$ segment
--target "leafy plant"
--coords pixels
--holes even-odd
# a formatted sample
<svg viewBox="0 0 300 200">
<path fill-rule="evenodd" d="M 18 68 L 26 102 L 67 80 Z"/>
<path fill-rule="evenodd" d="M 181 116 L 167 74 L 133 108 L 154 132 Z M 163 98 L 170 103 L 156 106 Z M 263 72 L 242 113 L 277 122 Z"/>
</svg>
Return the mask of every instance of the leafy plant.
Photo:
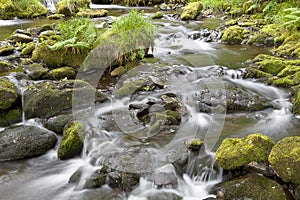
<svg viewBox="0 0 300 200">
<path fill-rule="evenodd" d="M 290 8 L 284 9 L 284 13 L 285 15 L 283 17 L 284 22 L 283 25 L 291 29 L 298 30 L 300 30 L 300 8 L 293 7 L 295 8 Z"/>
<path fill-rule="evenodd" d="M 128 15 L 119 18 L 115 20 L 111 28 L 102 34 L 98 41 L 99 45 L 105 47 L 109 46 L 112 48 L 109 48 L 112 54 L 114 54 L 120 64 L 121 63 L 131 61 L 144 57 L 148 50 L 148 48 L 153 47 L 154 43 L 154 35 L 156 30 L 156 26 L 152 23 L 151 19 L 145 17 L 144 12 L 140 13 L 135 10 L 131 10 Z"/>
<path fill-rule="evenodd" d="M 58 50 L 64 48 L 66 49 L 71 48 L 74 52 L 78 53 L 82 53 L 82 51 L 89 51 L 94 48 L 95 42 L 95 41 L 98 37 L 99 36 L 98 31 L 93 22 L 88 19 L 84 18 L 74 18 L 70 20 L 60 23 L 57 27 L 58 30 L 60 34 L 59 41 L 54 44 L 55 45 L 50 46 L 50 49 L 54 50 Z"/>
</svg>

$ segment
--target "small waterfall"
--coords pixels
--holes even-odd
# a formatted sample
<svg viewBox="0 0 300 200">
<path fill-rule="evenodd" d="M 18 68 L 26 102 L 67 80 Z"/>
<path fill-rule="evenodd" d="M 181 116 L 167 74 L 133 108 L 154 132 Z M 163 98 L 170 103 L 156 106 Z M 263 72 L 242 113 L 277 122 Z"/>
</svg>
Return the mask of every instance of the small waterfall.
<svg viewBox="0 0 300 200">
<path fill-rule="evenodd" d="M 43 0 L 43 3 L 48 10 L 52 13 L 55 13 L 56 11 L 56 7 L 55 6 L 58 1 L 59 0 Z"/>
</svg>

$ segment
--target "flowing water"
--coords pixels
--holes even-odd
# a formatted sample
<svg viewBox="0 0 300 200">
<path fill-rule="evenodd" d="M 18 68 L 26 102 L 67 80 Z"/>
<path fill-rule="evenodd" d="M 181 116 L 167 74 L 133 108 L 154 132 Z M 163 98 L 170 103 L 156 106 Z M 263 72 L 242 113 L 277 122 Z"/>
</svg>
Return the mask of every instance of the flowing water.
<svg viewBox="0 0 300 200">
<path fill-rule="evenodd" d="M 250 133 L 259 132 L 268 135 L 277 140 L 289 135 L 300 135 L 299 122 L 290 112 L 289 91 L 269 86 L 250 80 L 241 79 L 245 67 L 243 62 L 260 53 L 269 53 L 269 49 L 246 46 L 229 46 L 216 43 L 207 43 L 199 39 L 194 40 L 188 36 L 206 27 L 204 22 L 193 22 L 189 24 L 171 19 L 156 20 L 159 27 L 157 36 L 155 40 L 154 58 L 145 59 L 136 69 L 127 73 L 112 86 L 106 87 L 106 92 L 111 95 L 110 103 L 97 105 L 85 115 L 86 136 L 84 140 L 84 149 L 81 156 L 70 160 L 62 161 L 57 159 L 57 146 L 46 154 L 39 157 L 25 160 L 9 162 L 2 162 L 0 168 L 0 199 L 24 200 L 81 199 L 111 199 L 115 195 L 119 199 L 141 200 L 148 199 L 175 199 L 179 196 L 186 200 L 210 198 L 215 196 L 209 194 L 209 188 L 222 180 L 222 170 L 214 165 L 215 156 L 214 152 L 221 140 L 229 136 L 243 137 Z M 152 129 L 156 121 L 152 118 L 146 123 L 139 122 L 135 116 L 135 112 L 128 109 L 130 105 L 157 101 L 162 95 L 168 93 L 175 94 L 180 101 L 185 114 L 182 117 L 180 125 L 175 127 L 160 124 L 157 129 Z M 104 164 L 125 173 L 133 173 L 144 174 L 140 179 L 139 186 L 127 194 L 119 193 L 106 185 L 99 189 L 88 190 L 84 188 L 85 183 L 90 176 Z M 258 95 L 266 99 L 272 107 L 262 111 L 250 112 L 228 113 L 223 109 L 226 105 L 226 92 L 224 88 L 228 83 L 250 94 Z M 130 97 L 118 98 L 114 95 L 116 90 L 125 82 L 129 80 L 133 81 L 150 78 L 153 82 L 164 85 L 163 89 L 137 94 Z M 171 164 L 186 152 L 185 141 L 192 138 L 200 138 L 204 141 L 206 150 L 198 155 L 188 155 L 186 168 L 181 175 L 177 173 L 176 166 Z M 199 96 L 202 90 L 213 91 L 218 88 L 220 100 L 217 108 L 209 112 L 202 112 L 199 108 Z M 176 177 L 177 187 L 167 187 L 159 188 L 150 176 L 160 173 L 172 174 Z M 69 179 L 78 169 L 82 169 L 82 175 L 76 184 L 68 184 Z M 153 112 L 160 112 L 165 109 L 158 106 L 153 108 Z M 25 121 L 24 115 L 24 123 L 33 123 L 33 121 Z"/>
</svg>

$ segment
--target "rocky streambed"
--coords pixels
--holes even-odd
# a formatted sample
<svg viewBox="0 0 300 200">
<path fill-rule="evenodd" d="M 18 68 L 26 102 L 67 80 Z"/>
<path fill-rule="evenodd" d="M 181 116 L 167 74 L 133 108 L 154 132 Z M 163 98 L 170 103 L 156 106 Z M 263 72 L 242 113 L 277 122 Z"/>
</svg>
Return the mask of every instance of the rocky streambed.
<svg viewBox="0 0 300 200">
<path fill-rule="evenodd" d="M 2 40 L 0 50 L 1 67 L 0 90 L 0 126 L 4 128 L 0 134 L 0 193 L 3 199 L 189 199 L 299 199 L 299 119 L 294 115 L 298 113 L 297 94 L 297 60 L 286 60 L 271 56 L 270 48 L 251 46 L 258 34 L 266 33 L 262 29 L 257 31 L 258 24 L 230 21 L 229 28 L 211 28 L 208 24 L 225 23 L 222 19 L 205 18 L 198 21 L 182 21 L 178 15 L 165 13 L 156 14 L 150 13 L 147 17 L 159 18 L 154 21 L 158 28 L 155 38 L 155 48 L 144 58 L 132 63 L 105 68 L 102 54 L 106 55 L 101 46 L 91 52 L 80 53 L 72 51 L 53 51 L 40 42 L 55 39 L 59 33 L 53 24 L 48 24 L 17 30 L 6 40 Z M 100 29 L 111 25 L 113 17 L 93 19 Z M 273 45 L 276 37 L 266 35 L 258 44 Z M 172 5 L 161 5 L 161 10 L 172 10 Z M 294 87 L 290 91 L 280 86 Z M 193 13 L 186 12 L 184 20 Z M 256 57 L 251 63 L 245 62 Z M 226 45 L 220 41 L 235 45 Z M 254 30 L 252 38 L 250 32 Z"/>
</svg>

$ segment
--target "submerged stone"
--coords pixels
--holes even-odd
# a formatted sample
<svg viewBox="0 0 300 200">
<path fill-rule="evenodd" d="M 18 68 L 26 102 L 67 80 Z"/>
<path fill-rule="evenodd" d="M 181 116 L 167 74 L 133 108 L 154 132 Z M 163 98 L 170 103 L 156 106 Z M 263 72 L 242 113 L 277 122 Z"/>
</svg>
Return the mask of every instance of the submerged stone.
<svg viewBox="0 0 300 200">
<path fill-rule="evenodd" d="M 227 138 L 224 140 L 222 142 L 216 153 L 216 163 L 221 167 L 228 170 L 232 170 L 242 166 L 251 162 L 264 162 L 268 160 L 269 152 L 275 143 L 272 139 L 267 136 L 258 133 L 256 134 L 251 134 L 246 138 Z"/>
<path fill-rule="evenodd" d="M 300 185 L 300 176 L 299 172 L 300 166 L 300 137 L 298 136 L 294 136 L 290 137 L 287 137 L 281 140 L 273 147 L 271 151 L 268 159 L 271 165 L 280 178 L 281 178 L 286 182 L 291 182 L 295 184 Z"/>
<path fill-rule="evenodd" d="M 201 2 L 199 1 L 197 2 L 192 2 L 187 5 L 184 9 L 183 14 L 182 12 L 181 19 L 184 20 L 192 20 L 196 18 L 201 12 L 203 8 L 203 6 Z"/>
<path fill-rule="evenodd" d="M 21 159 L 39 155 L 43 154 L 49 150 L 54 147 L 57 141 L 56 135 L 52 132 L 48 130 L 36 126 L 18 125 L 19 126 L 14 126 L 7 128 L 0 133 L 0 161 L 11 160 Z"/>
<path fill-rule="evenodd" d="M 74 121 L 67 125 L 63 134 L 62 141 L 59 147 L 58 152 L 58 158 L 61 159 L 66 159 L 71 158 L 77 155 L 81 152 L 83 146 L 84 132 L 84 127 L 83 123 L 78 121 Z"/>
</svg>

